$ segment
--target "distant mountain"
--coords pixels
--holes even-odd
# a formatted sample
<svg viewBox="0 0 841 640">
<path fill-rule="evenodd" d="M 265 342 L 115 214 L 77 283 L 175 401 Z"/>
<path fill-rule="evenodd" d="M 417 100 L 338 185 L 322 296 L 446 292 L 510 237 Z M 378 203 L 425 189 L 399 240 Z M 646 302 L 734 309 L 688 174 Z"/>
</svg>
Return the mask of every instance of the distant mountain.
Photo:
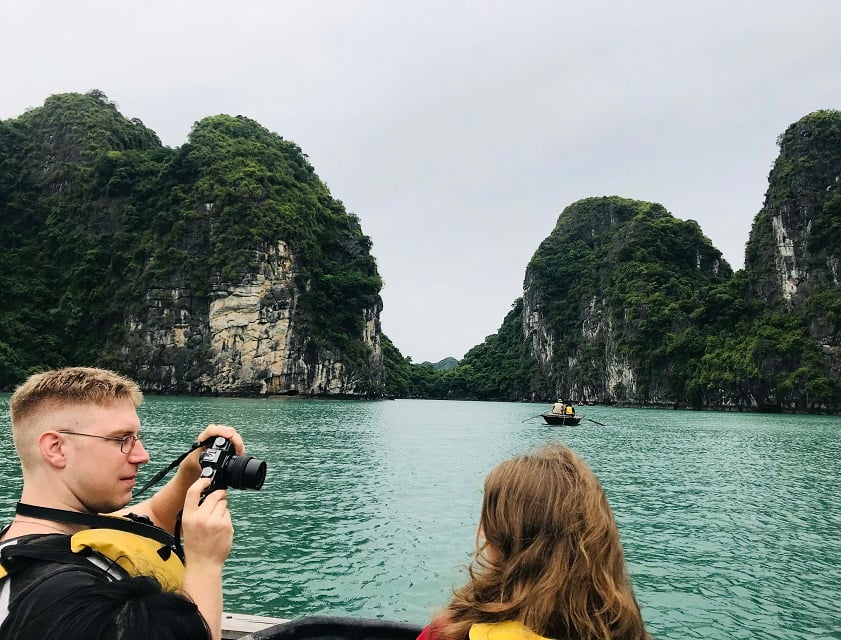
<svg viewBox="0 0 841 640">
<path fill-rule="evenodd" d="M 458 360 L 452 357 L 447 357 L 435 363 L 424 361 L 420 366 L 427 366 L 431 368 L 436 371 L 447 371 L 456 368 L 458 365 Z"/>
</svg>

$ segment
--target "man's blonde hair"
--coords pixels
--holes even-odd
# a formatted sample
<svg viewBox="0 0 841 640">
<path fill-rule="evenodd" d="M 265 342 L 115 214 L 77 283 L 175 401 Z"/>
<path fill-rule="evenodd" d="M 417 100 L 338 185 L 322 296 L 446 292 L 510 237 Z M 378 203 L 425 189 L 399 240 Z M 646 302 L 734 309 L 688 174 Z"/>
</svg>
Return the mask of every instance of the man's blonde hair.
<svg viewBox="0 0 841 640">
<path fill-rule="evenodd" d="M 130 379 L 109 370 L 85 367 L 68 367 L 32 375 L 16 389 L 10 400 L 10 414 L 13 427 L 47 405 L 75 405 L 90 404 L 107 405 L 119 400 L 130 400 L 137 408 L 143 401 L 143 395 L 138 385 Z"/>
</svg>

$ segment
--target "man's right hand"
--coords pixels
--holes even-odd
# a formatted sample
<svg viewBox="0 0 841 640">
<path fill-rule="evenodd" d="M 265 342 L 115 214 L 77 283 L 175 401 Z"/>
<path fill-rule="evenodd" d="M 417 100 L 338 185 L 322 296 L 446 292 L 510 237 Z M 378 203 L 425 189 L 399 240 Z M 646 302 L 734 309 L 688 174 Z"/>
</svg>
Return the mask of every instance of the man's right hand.
<svg viewBox="0 0 841 640">
<path fill-rule="evenodd" d="M 222 568 L 231 548 L 233 539 L 233 527 L 224 489 L 211 492 L 200 505 L 201 493 L 211 484 L 210 478 L 201 478 L 190 486 L 186 494 L 182 516 L 183 545 L 185 554 L 184 592 L 193 599 L 209 626 L 213 640 L 221 640 L 222 606 Z"/>
<path fill-rule="evenodd" d="M 225 490 L 214 491 L 206 496 L 203 502 L 199 504 L 202 492 L 211 484 L 210 478 L 200 478 L 187 490 L 182 517 L 183 544 L 187 566 L 198 564 L 217 564 L 221 568 L 228 556 L 233 543 L 233 527 L 230 513 L 228 509 Z"/>
</svg>

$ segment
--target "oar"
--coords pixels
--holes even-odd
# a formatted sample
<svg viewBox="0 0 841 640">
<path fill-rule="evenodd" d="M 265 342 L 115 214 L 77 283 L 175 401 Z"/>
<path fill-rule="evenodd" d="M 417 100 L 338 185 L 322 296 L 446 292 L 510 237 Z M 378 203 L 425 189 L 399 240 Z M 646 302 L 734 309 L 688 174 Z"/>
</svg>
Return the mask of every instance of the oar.
<svg viewBox="0 0 841 640">
<path fill-rule="evenodd" d="M 600 426 L 606 426 L 606 425 L 602 423 L 592 419 L 588 418 L 584 416 L 580 416 L 583 418 Z"/>
<path fill-rule="evenodd" d="M 521 423 L 523 423 L 529 420 L 542 416 L 542 413 L 540 413 L 525 419 L 526 420 L 521 421 Z"/>
</svg>

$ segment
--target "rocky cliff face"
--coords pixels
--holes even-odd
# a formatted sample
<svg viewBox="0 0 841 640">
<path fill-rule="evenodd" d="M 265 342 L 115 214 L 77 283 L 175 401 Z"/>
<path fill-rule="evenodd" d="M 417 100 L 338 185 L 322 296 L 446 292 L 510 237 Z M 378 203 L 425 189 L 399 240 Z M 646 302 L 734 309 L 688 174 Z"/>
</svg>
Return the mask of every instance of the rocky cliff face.
<svg viewBox="0 0 841 640">
<path fill-rule="evenodd" d="M 532 275 L 527 273 L 524 286 L 523 307 L 523 316 L 522 320 L 524 337 L 528 341 L 532 353 L 538 364 L 540 371 L 551 377 L 552 365 L 555 354 L 554 336 L 548 327 L 548 322 L 540 303 L 540 298 L 534 284 Z"/>
<path fill-rule="evenodd" d="M 541 311 L 539 289 L 527 280 L 524 295 L 524 337 L 530 344 L 539 369 L 546 378 L 553 381 L 557 392 L 553 394 L 561 399 L 577 401 L 583 399 L 596 402 L 628 401 L 639 394 L 633 362 L 619 348 L 616 328 L 604 299 L 594 295 L 582 308 L 580 317 L 581 327 L 580 339 L 571 352 L 564 354 L 555 354 L 554 338 L 549 329 L 549 323 Z"/>
<path fill-rule="evenodd" d="M 144 388 L 161 392 L 242 395 L 303 394 L 334 395 L 362 395 L 370 391 L 370 371 L 380 371 L 382 358 L 379 306 L 365 310 L 362 340 L 369 350 L 365 376 L 343 363 L 339 353 L 310 348 L 305 325 L 299 327 L 296 303 L 300 295 L 295 284 L 295 262 L 285 242 L 279 242 L 258 255 L 258 268 L 237 286 L 215 285 L 207 298 L 200 300 L 186 288 L 148 290 L 142 313 L 128 317 L 127 328 L 131 339 L 123 348 L 123 356 L 132 363 Z"/>
<path fill-rule="evenodd" d="M 745 270 L 757 298 L 786 312 L 805 317 L 811 334 L 827 359 L 833 376 L 841 375 L 841 284 L 841 111 L 817 111 L 791 125 L 779 139 L 780 153 L 769 176 L 769 186 L 762 209 L 755 218 L 746 251 Z"/>
<path fill-rule="evenodd" d="M 839 287 L 839 261 L 841 246 L 838 242 L 838 212 L 841 208 L 841 118 L 838 112 L 821 111 L 807 116 L 790 126 L 779 139 L 780 153 L 769 176 L 769 185 L 763 208 L 756 217 L 747 246 L 745 268 L 754 282 L 757 295 L 770 301 L 779 300 L 795 306 L 817 290 Z"/>
</svg>

